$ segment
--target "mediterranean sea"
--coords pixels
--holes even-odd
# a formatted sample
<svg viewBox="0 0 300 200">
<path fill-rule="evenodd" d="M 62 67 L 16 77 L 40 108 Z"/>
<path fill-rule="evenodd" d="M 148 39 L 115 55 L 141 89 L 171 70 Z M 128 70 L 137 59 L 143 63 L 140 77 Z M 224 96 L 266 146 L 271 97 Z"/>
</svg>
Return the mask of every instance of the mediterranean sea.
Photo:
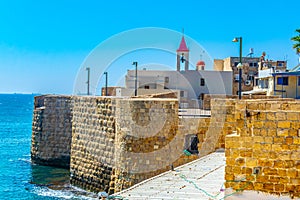
<svg viewBox="0 0 300 200">
<path fill-rule="evenodd" d="M 64 169 L 42 166 L 36 165 L 31 163 L 30 155 L 31 137 L 34 95 L 30 94 L 0 94 L 0 199 L 44 199 L 48 200 L 59 199 L 93 199 L 96 195 L 72 186 L 69 183 L 69 171 Z"/>
</svg>

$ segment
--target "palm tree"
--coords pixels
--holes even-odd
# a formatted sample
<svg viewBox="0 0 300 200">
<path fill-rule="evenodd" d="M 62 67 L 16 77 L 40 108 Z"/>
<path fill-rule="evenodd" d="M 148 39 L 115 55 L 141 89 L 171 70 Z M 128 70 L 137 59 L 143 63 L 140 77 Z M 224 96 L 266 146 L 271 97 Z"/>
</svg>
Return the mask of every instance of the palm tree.
<svg viewBox="0 0 300 200">
<path fill-rule="evenodd" d="M 298 36 L 295 36 L 290 39 L 295 42 L 297 43 L 293 44 L 293 48 L 296 49 L 296 52 L 299 56 L 300 54 L 300 33 L 300 29 L 296 29 L 296 33 L 297 31 L 299 34 Z"/>
</svg>

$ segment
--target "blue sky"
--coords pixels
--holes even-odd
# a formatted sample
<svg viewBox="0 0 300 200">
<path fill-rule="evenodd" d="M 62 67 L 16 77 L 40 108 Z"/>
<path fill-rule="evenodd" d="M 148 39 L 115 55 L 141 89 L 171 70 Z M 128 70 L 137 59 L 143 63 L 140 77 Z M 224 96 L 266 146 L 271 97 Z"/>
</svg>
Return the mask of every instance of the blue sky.
<svg viewBox="0 0 300 200">
<path fill-rule="evenodd" d="M 184 27 L 185 34 L 197 41 L 205 48 L 212 58 L 224 58 L 230 56 L 238 56 L 238 45 L 230 41 L 236 36 L 243 36 L 243 56 L 247 54 L 250 48 L 254 48 L 255 55 L 260 56 L 262 51 L 266 51 L 269 59 L 282 60 L 287 58 L 289 69 L 296 65 L 298 57 L 292 47 L 293 42 L 289 39 L 296 34 L 295 29 L 300 28 L 299 0 L 273 1 L 260 1 L 256 0 L 248 1 L 202 1 L 188 0 L 184 1 L 168 0 L 158 0 L 144 1 L 140 0 L 122 1 L 78 1 L 74 0 L 16 1 L 0 1 L 0 93 L 11 93 L 15 92 L 32 93 L 46 93 L 71 94 L 73 90 L 73 85 L 78 71 L 86 56 L 100 43 L 112 36 L 126 30 L 145 27 L 159 27 L 179 31 Z M 128 68 L 132 67 L 130 62 Z"/>
</svg>

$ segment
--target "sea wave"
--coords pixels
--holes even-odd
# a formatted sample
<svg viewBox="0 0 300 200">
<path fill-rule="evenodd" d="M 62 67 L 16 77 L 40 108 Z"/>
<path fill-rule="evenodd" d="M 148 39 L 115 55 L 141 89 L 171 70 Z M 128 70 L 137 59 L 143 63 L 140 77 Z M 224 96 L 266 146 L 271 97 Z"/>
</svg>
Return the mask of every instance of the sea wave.
<svg viewBox="0 0 300 200">
<path fill-rule="evenodd" d="M 97 195 L 72 186 L 68 186 L 64 189 L 60 190 L 57 190 L 51 189 L 45 186 L 35 186 L 32 191 L 32 193 L 34 193 L 39 196 L 46 197 L 51 197 L 63 199 L 78 199 L 89 200 L 93 200 L 97 198 Z"/>
<path fill-rule="evenodd" d="M 27 162 L 25 163 L 30 163 L 31 165 L 31 158 L 18 158 L 18 161 Z"/>
</svg>

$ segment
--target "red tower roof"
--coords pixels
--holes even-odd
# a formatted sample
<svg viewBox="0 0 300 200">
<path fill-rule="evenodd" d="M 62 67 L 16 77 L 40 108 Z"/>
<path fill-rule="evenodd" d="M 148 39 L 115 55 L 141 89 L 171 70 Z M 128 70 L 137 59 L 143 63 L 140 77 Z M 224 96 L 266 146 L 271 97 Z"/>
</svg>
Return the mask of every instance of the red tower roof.
<svg viewBox="0 0 300 200">
<path fill-rule="evenodd" d="M 201 60 L 197 62 L 196 66 L 205 66 L 205 62 Z"/>
<path fill-rule="evenodd" d="M 182 36 L 182 40 L 181 40 L 179 48 L 178 47 L 177 52 L 183 51 L 188 52 L 189 50 L 187 47 L 184 37 L 185 36 Z"/>
</svg>

